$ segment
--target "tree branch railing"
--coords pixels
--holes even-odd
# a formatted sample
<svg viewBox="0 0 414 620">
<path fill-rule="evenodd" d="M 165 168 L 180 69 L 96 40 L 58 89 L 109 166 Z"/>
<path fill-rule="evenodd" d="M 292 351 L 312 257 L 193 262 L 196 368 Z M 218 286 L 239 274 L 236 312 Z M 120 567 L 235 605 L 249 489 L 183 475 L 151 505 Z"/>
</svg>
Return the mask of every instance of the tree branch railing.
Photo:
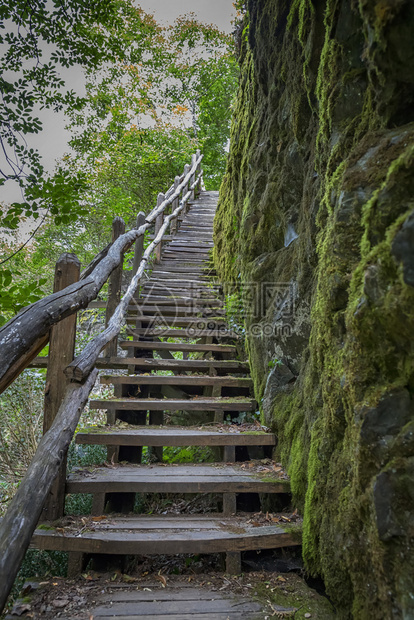
<svg viewBox="0 0 414 620">
<path fill-rule="evenodd" d="M 162 203 L 153 209 L 145 219 L 145 223 L 137 229 L 133 229 L 121 236 L 92 261 L 93 268 L 84 272 L 79 281 L 56 293 L 50 295 L 21 310 L 17 315 L 0 328 L 0 394 L 4 391 L 30 363 L 35 356 L 46 346 L 50 328 L 61 320 L 87 306 L 90 302 L 96 298 L 110 275 L 123 261 L 123 255 L 134 243 L 164 212 L 166 208 L 176 200 L 185 189 L 202 159 L 200 154 L 195 163 L 176 188 L 170 189 Z"/>
<path fill-rule="evenodd" d="M 54 419 L 40 441 L 35 455 L 0 525 L 0 613 L 3 609 L 33 534 L 47 502 L 54 482 L 62 468 L 69 445 L 74 435 L 81 413 L 96 382 L 101 351 L 118 335 L 125 322 L 128 307 L 133 300 L 152 254 L 160 244 L 170 224 L 178 221 L 178 216 L 186 210 L 188 201 L 201 186 L 203 173 L 200 167 L 202 156 L 198 150 L 189 170 L 179 177 L 139 227 L 121 235 L 94 259 L 81 280 L 54 293 L 24 309 L 0 330 L 0 344 L 2 355 L 0 363 L 0 392 L 11 383 L 31 361 L 27 361 L 35 349 L 35 355 L 41 344 L 47 342 L 50 328 L 59 330 L 59 322 L 88 305 L 97 295 L 110 274 L 123 263 L 123 255 L 145 232 L 158 219 L 158 232 L 135 266 L 135 272 L 126 292 L 109 319 L 106 328 L 88 344 L 80 355 L 64 369 L 67 384 L 56 407 Z M 168 205 L 173 205 L 171 214 L 165 215 Z M 5 361 L 5 357 L 10 355 L 11 359 Z"/>
</svg>

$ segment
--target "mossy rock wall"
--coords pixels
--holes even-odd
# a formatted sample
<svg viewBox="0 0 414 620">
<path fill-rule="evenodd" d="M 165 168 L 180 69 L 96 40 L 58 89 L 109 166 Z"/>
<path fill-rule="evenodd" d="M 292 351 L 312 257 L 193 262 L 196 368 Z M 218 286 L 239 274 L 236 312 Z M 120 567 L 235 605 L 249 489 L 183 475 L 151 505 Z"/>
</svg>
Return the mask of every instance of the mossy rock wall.
<svg viewBox="0 0 414 620">
<path fill-rule="evenodd" d="M 215 264 L 224 283 L 245 282 L 247 344 L 257 396 L 265 419 L 279 435 L 278 454 L 290 471 L 295 502 L 304 512 L 304 556 L 309 573 L 322 575 L 340 618 L 375 619 L 414 618 L 414 481 L 414 65 L 414 3 L 408 0 L 248 0 L 246 17 L 238 32 L 241 76 L 233 124 L 229 162 L 222 186 L 215 226 Z"/>
</svg>

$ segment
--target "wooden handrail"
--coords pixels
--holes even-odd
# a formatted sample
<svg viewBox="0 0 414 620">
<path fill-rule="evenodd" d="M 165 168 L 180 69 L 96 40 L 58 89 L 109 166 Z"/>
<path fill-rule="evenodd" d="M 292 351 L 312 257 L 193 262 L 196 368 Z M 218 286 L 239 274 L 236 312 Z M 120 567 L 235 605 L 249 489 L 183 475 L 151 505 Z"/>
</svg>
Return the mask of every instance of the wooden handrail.
<svg viewBox="0 0 414 620">
<path fill-rule="evenodd" d="M 18 350 L 10 364 L 0 359 L 0 387 L 10 381 L 9 368 L 30 351 L 33 358 L 43 342 L 48 340 L 48 333 L 51 326 L 85 306 L 96 297 L 107 278 L 122 262 L 124 253 L 165 210 L 170 203 L 176 205 L 181 193 L 185 188 L 185 195 L 170 215 L 166 216 L 155 238 L 142 255 L 142 259 L 123 298 L 114 311 L 105 330 L 87 345 L 82 353 L 64 370 L 67 377 L 76 382 L 67 386 L 59 409 L 50 429 L 45 433 L 40 441 L 35 455 L 0 525 L 0 612 L 2 611 L 41 514 L 45 502 L 74 434 L 82 411 L 97 379 L 98 356 L 102 349 L 118 335 L 125 320 L 126 313 L 136 291 L 152 253 L 157 248 L 169 226 L 186 207 L 188 201 L 196 187 L 201 183 L 202 171 L 197 175 L 202 156 L 193 159 L 194 164 L 188 173 L 182 176 L 179 184 L 175 183 L 161 204 L 154 208 L 141 226 L 120 236 L 93 260 L 93 269 L 80 281 L 31 305 L 23 310 L 0 330 L 0 343 L 2 354 L 11 353 L 13 341 Z M 190 179 L 196 177 L 188 190 Z M 36 335 L 31 338 L 30 331 Z"/>
<path fill-rule="evenodd" d="M 93 269 L 77 283 L 70 286 L 59 292 L 48 296 L 23 309 L 13 318 L 0 328 L 0 349 L 2 357 L 0 359 L 0 394 L 10 385 L 37 354 L 47 343 L 48 333 L 51 326 L 70 315 L 85 307 L 95 298 L 110 275 L 123 262 L 123 255 L 133 244 L 165 210 L 169 204 L 172 204 L 185 188 L 201 161 L 202 154 L 180 183 L 161 204 L 156 206 L 145 219 L 145 223 L 140 228 L 132 230 L 122 235 L 96 258 L 106 253 L 98 262 L 93 261 L 94 265 Z"/>
<path fill-rule="evenodd" d="M 173 219 L 177 218 L 180 212 L 184 210 L 189 198 L 200 180 L 198 177 L 187 193 L 183 198 L 179 206 L 173 213 L 166 217 L 156 237 L 144 252 L 140 265 L 119 305 L 118 305 L 111 318 L 106 329 L 97 336 L 87 345 L 83 351 L 64 371 L 66 376 L 73 381 L 83 381 L 95 365 L 98 358 L 99 354 L 103 349 L 112 339 L 118 335 L 124 323 L 128 307 L 134 298 L 135 292 L 139 284 L 152 253 L 157 246 L 161 244 L 162 238 L 170 223 Z"/>
</svg>

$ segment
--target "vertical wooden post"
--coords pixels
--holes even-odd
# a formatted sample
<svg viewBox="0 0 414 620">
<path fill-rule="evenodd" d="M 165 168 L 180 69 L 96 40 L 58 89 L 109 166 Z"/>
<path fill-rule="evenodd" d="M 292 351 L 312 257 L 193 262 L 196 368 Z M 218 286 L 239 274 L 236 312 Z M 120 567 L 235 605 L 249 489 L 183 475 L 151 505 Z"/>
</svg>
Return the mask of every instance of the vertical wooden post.
<svg viewBox="0 0 414 620">
<path fill-rule="evenodd" d="M 197 184 L 195 191 L 195 195 L 197 198 L 201 191 L 201 179 L 200 179 Z M 201 163 L 199 163 L 197 167 L 196 174 L 196 178 L 200 175 L 201 171 Z M 199 148 L 196 152 L 196 158 L 199 159 L 201 152 Z"/>
<path fill-rule="evenodd" d="M 48 431 L 54 420 L 62 400 L 68 381 L 62 370 L 74 359 L 76 331 L 76 321 L 77 315 L 73 314 L 51 328 L 50 333 L 49 353 L 46 380 L 44 407 L 43 434 Z M 61 517 L 64 512 L 66 473 L 66 454 L 51 491 L 43 509 L 41 520 L 54 520 Z M 57 292 L 78 281 L 80 274 L 80 262 L 75 254 L 65 253 L 60 256 L 55 266 L 54 292 Z"/>
<path fill-rule="evenodd" d="M 189 182 L 190 187 L 194 184 L 196 176 L 196 172 L 194 172 L 190 179 L 190 184 Z M 191 169 L 194 165 L 196 160 L 196 156 L 197 155 L 193 154 L 191 160 Z M 191 189 L 190 201 L 193 201 L 195 198 L 195 189 L 193 189 L 192 191 Z"/>
<path fill-rule="evenodd" d="M 133 278 L 137 272 L 142 259 L 144 248 L 144 234 L 135 241 L 134 254 L 132 274 Z M 145 215 L 142 211 L 138 213 L 136 224 L 136 229 L 140 228 L 145 222 Z M 139 291 L 140 287 L 138 287 L 136 292 L 134 296 L 137 299 L 139 296 Z"/>
<path fill-rule="evenodd" d="M 157 235 L 161 228 L 163 224 L 164 214 L 162 213 L 156 218 L 155 227 L 155 236 Z M 158 265 L 161 262 L 162 242 L 155 248 L 155 261 Z M 157 199 L 157 207 L 161 205 L 165 198 L 164 194 L 160 193 Z"/>
<path fill-rule="evenodd" d="M 137 272 L 141 262 L 144 250 L 144 236 L 141 236 L 136 240 L 134 250 L 134 257 L 133 262 L 132 277 L 134 277 Z M 138 213 L 136 224 L 136 229 L 140 228 L 145 222 L 145 215 L 142 211 Z M 140 306 L 139 302 L 140 290 L 141 286 L 138 286 L 134 295 L 134 298 L 136 305 L 137 310 Z M 128 355 L 131 359 L 136 355 L 133 346 L 128 351 Z M 135 368 L 132 364 L 128 368 L 128 374 L 134 374 Z M 139 317 L 136 322 L 135 327 L 137 329 L 141 328 L 142 323 Z M 139 336 L 136 337 L 139 339 Z"/>
<path fill-rule="evenodd" d="M 184 176 L 187 176 L 189 172 L 190 168 L 190 167 L 187 163 L 184 168 Z M 186 193 L 187 195 L 188 189 L 189 183 L 188 183 L 184 186 L 183 193 L 183 199 Z M 187 212 L 188 207 L 188 203 L 187 201 L 182 212 L 184 216 Z"/>
<path fill-rule="evenodd" d="M 178 227 L 178 217 L 171 221 L 170 228 L 171 235 L 175 235 L 177 231 Z M 178 197 L 173 201 L 172 206 L 172 213 L 179 205 L 179 197 Z M 174 190 L 176 191 L 179 185 L 180 181 L 180 177 L 176 176 L 174 180 Z"/>
<path fill-rule="evenodd" d="M 122 262 L 111 274 L 109 281 L 108 303 L 106 309 L 106 327 L 120 301 L 122 280 L 123 267 Z M 120 236 L 125 233 L 125 221 L 120 217 L 115 217 L 112 224 L 112 243 Z M 105 355 L 108 357 L 116 357 L 117 353 L 117 346 L 118 338 L 116 337 L 108 344 L 105 350 Z"/>
</svg>

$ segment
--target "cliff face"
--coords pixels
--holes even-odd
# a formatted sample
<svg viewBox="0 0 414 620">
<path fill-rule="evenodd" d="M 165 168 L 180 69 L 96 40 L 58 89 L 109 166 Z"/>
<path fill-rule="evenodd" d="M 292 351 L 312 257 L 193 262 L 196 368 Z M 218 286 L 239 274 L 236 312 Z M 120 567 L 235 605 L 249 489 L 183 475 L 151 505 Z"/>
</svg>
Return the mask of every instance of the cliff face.
<svg viewBox="0 0 414 620">
<path fill-rule="evenodd" d="M 241 78 L 232 131 L 230 158 L 223 183 L 215 229 L 215 260 L 221 279 L 228 282 L 244 282 L 248 349 L 256 391 L 265 420 L 279 434 L 278 454 L 289 470 L 295 502 L 304 510 L 304 556 L 309 572 L 322 575 L 341 618 L 414 618 L 414 529 L 414 53 L 414 3 L 409 0 L 247 0 L 248 13 L 239 34 Z"/>
</svg>

